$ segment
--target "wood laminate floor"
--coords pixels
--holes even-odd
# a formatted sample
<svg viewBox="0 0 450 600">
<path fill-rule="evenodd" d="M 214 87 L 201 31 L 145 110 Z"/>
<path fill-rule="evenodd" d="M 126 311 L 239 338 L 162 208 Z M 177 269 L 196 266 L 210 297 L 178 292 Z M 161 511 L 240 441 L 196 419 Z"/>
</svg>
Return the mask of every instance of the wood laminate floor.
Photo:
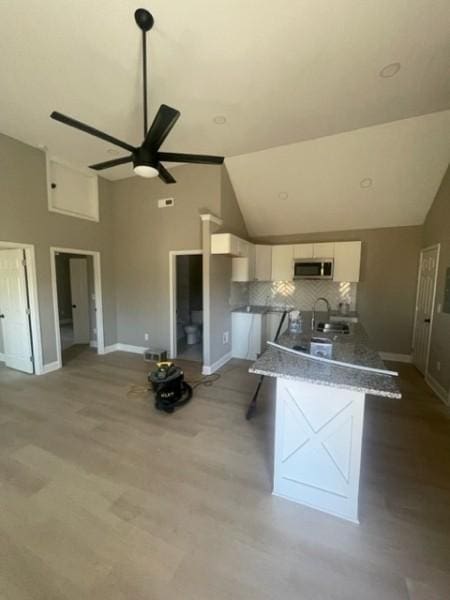
<svg viewBox="0 0 450 600">
<path fill-rule="evenodd" d="M 450 422 L 448 410 L 431 393 L 413 367 L 401 365 L 403 400 L 367 398 L 360 504 L 360 527 L 271 495 L 273 404 L 273 382 L 266 380 L 256 416 L 250 423 L 243 417 L 257 378 L 248 374 L 244 361 L 233 361 L 223 368 L 221 378 L 209 387 L 197 387 L 193 401 L 173 416 L 156 412 L 149 397 L 137 390 L 127 395 L 130 385 L 144 385 L 147 366 L 139 357 L 119 352 L 99 358 L 89 349 L 74 357 L 63 370 L 36 379 L 0 367 L 0 599 L 5 600 L 176 600 L 433 600 L 450 598 Z M 189 380 L 199 378 L 199 365 L 183 363 Z"/>
</svg>

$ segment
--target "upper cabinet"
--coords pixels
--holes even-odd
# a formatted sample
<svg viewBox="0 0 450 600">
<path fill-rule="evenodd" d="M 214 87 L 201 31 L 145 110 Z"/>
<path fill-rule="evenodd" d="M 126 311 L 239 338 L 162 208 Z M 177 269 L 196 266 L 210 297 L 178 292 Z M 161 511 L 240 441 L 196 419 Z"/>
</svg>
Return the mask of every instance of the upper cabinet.
<svg viewBox="0 0 450 600">
<path fill-rule="evenodd" d="M 267 245 L 254 245 L 255 258 L 254 263 L 255 261 L 254 277 L 255 281 L 272 281 L 272 247 Z"/>
<path fill-rule="evenodd" d="M 295 244 L 293 247 L 293 258 L 296 259 L 325 258 L 334 258 L 334 250 L 335 242 L 327 242 L 325 243 L 315 243 Z"/>
<path fill-rule="evenodd" d="M 211 235 L 211 254 L 225 254 L 233 257 L 232 264 L 232 280 L 240 282 L 263 281 L 292 281 L 294 272 L 294 260 L 311 259 L 334 259 L 334 265 L 333 282 L 358 282 L 360 275 L 361 251 L 362 243 L 358 241 L 352 242 L 331 242 L 288 245 L 255 245 L 232 234 L 223 233 Z"/>
<path fill-rule="evenodd" d="M 47 156 L 47 177 L 48 199 L 48 207 L 50 211 L 64 214 L 70 216 L 95 221 L 99 221 L 98 180 L 96 175 L 87 172 L 83 170 L 78 170 Z"/>
<path fill-rule="evenodd" d="M 220 233 L 211 235 L 211 254 L 224 254 L 239 257 L 244 257 L 248 255 L 251 244 L 245 240 L 244 240 L 233 234 L 225 233 Z"/>
<path fill-rule="evenodd" d="M 343 242 L 335 243 L 334 248 L 334 268 L 333 281 L 340 282 L 358 282 L 360 278 L 361 249 L 362 244 L 359 240 L 354 242 Z"/>
<path fill-rule="evenodd" d="M 293 259 L 306 259 L 313 258 L 313 243 L 309 244 L 295 244 L 293 247 Z"/>
<path fill-rule="evenodd" d="M 328 242 L 326 243 L 317 243 L 313 244 L 313 258 L 332 258 L 336 255 L 334 254 L 335 250 L 335 242 Z"/>
<path fill-rule="evenodd" d="M 294 249 L 293 245 L 277 245 L 272 247 L 272 275 L 271 279 L 274 281 L 284 281 L 293 279 L 293 267 Z"/>
</svg>

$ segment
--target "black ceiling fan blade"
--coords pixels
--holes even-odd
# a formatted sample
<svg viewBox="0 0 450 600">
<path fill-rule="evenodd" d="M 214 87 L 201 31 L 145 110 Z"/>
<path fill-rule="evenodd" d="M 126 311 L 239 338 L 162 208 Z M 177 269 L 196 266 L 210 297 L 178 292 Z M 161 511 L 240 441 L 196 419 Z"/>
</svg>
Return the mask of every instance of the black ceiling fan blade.
<svg viewBox="0 0 450 600">
<path fill-rule="evenodd" d="M 94 164 L 88 167 L 95 170 L 101 170 L 127 163 L 132 162 L 134 156 L 130 155 L 130 156 L 118 158 L 103 162 Z"/>
<path fill-rule="evenodd" d="M 166 184 L 176 183 L 175 179 L 167 169 L 160 163 L 158 165 L 159 176 Z"/>
<path fill-rule="evenodd" d="M 113 137 L 79 121 L 56 111 L 53 111 L 50 116 L 53 119 L 77 129 L 115 145 L 123 148 L 131 152 L 134 152 L 135 148 L 129 144 Z"/>
<path fill-rule="evenodd" d="M 148 149 L 154 152 L 158 150 L 168 135 L 178 119 L 180 115 L 180 112 L 164 104 L 162 104 L 159 109 L 145 138 L 143 145 Z"/>
<path fill-rule="evenodd" d="M 191 163 L 200 164 L 223 164 L 224 160 L 224 157 L 211 155 L 183 154 L 185 153 L 158 152 L 158 160 L 162 161 L 173 162 Z"/>
</svg>

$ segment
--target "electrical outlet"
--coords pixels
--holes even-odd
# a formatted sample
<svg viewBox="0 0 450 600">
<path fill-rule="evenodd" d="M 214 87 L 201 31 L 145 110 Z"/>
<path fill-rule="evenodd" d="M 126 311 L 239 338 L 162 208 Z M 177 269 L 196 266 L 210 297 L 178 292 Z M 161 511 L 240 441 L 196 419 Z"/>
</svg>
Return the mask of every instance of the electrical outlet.
<svg viewBox="0 0 450 600">
<path fill-rule="evenodd" d="M 441 362 L 439 361 L 437 361 L 436 365 L 437 371 L 440 371 L 441 369 Z"/>
<path fill-rule="evenodd" d="M 147 333 L 144 334 L 144 339 L 145 341 L 149 341 L 149 334 Z"/>
<path fill-rule="evenodd" d="M 229 333 L 228 331 L 223 333 L 223 343 L 224 345 L 229 343 Z"/>
</svg>

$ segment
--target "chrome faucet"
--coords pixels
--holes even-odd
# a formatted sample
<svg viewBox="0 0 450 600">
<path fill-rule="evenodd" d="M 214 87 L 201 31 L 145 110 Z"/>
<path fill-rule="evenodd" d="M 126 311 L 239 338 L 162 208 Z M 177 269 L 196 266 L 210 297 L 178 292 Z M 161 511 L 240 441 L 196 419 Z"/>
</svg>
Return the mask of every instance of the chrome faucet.
<svg viewBox="0 0 450 600">
<path fill-rule="evenodd" d="M 311 329 L 314 331 L 316 323 L 315 324 L 316 318 L 316 306 L 319 301 L 322 301 L 326 303 L 328 316 L 327 314 L 327 322 L 328 320 L 329 322 L 330 318 L 331 309 L 329 301 L 324 297 L 321 297 L 317 298 L 313 305 L 313 308 L 311 322 Z"/>
</svg>

